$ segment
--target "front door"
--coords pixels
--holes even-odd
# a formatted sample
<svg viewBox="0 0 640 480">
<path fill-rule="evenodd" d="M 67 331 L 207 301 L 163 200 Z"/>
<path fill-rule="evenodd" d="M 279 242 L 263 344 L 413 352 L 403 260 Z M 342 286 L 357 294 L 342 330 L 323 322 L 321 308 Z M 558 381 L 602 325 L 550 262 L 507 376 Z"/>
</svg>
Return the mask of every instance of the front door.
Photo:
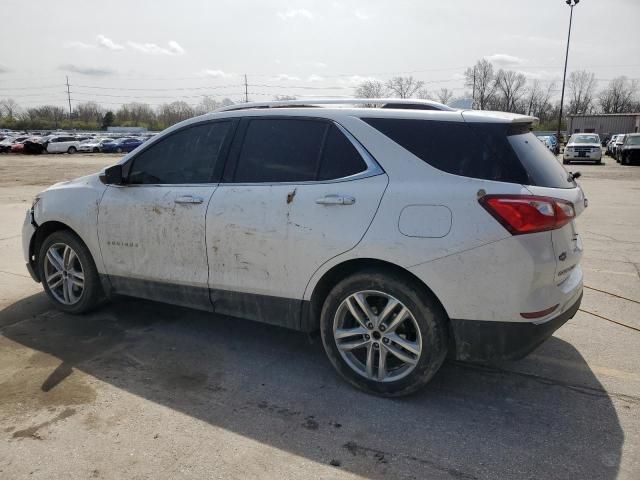
<svg viewBox="0 0 640 480">
<path fill-rule="evenodd" d="M 329 259 L 353 248 L 364 235 L 374 216 L 388 181 L 387 177 L 356 141 L 340 127 L 327 121 L 288 117 L 284 118 L 255 117 L 244 120 L 234 143 L 224 181 L 214 192 L 207 215 L 207 245 L 210 268 L 210 285 L 215 311 L 296 328 L 305 286 L 315 271 Z"/>
<path fill-rule="evenodd" d="M 121 186 L 110 186 L 106 191 L 99 206 L 98 231 L 103 260 L 114 291 L 118 293 L 168 302 L 198 308 L 211 309 L 208 291 L 208 264 L 205 234 L 205 217 L 208 204 L 217 186 L 217 169 L 221 164 L 231 124 L 228 120 L 196 124 L 167 135 L 151 144 L 131 159 L 125 184 Z"/>
</svg>

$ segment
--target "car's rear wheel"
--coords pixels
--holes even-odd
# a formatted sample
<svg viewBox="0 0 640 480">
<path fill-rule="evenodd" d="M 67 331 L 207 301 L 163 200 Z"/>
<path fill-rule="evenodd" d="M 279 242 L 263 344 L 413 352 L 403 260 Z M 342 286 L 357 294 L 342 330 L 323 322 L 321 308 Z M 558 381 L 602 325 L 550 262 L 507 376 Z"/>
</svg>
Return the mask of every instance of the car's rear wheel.
<svg viewBox="0 0 640 480">
<path fill-rule="evenodd" d="M 93 153 L 99 153 L 99 148 L 95 147 L 93 149 Z"/>
<path fill-rule="evenodd" d="M 75 147 L 71 146 L 70 146 L 67 151 L 68 154 L 74 154 L 78 151 L 77 150 Z"/>
<path fill-rule="evenodd" d="M 123 151 L 123 149 L 119 147 L 116 149 L 117 154 L 118 153 L 122 153 Z"/>
<path fill-rule="evenodd" d="M 429 294 L 412 281 L 392 272 L 362 271 L 342 280 L 327 296 L 321 313 L 321 330 L 324 347 L 329 359 L 338 372 L 353 385 L 367 392 L 385 396 L 397 396 L 409 394 L 423 387 L 439 369 L 445 358 L 447 349 L 446 315 Z"/>
<path fill-rule="evenodd" d="M 563 160 L 563 164 L 567 164 L 566 165 L 570 164 L 570 161 L 568 160 Z"/>
<path fill-rule="evenodd" d="M 96 267 L 89 250 L 79 238 L 71 232 L 66 230 L 52 232 L 43 242 L 39 250 L 38 261 L 39 274 L 45 291 L 57 308 L 66 312 L 77 314 L 89 311 L 98 305 L 103 295 L 102 289 Z"/>
</svg>

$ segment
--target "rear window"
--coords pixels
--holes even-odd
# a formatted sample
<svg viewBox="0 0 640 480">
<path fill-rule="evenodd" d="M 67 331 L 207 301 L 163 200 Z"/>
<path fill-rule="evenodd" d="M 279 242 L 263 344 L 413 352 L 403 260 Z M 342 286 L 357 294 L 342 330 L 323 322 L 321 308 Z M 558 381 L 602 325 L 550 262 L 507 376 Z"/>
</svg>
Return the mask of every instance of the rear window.
<svg viewBox="0 0 640 480">
<path fill-rule="evenodd" d="M 574 188 L 576 183 L 568 179 L 568 174 L 549 150 L 529 131 L 528 126 L 516 126 L 508 124 L 448 122 L 425 120 L 384 118 L 363 118 L 364 121 L 419 158 L 437 169 L 456 175 L 487 180 L 557 188 Z"/>
</svg>

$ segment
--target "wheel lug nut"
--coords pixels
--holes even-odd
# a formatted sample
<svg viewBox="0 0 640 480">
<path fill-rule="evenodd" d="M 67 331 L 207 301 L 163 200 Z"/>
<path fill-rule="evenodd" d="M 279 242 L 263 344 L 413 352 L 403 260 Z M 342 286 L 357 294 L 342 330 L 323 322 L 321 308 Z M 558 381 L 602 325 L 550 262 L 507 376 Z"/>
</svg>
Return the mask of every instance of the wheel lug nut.
<svg viewBox="0 0 640 480">
<path fill-rule="evenodd" d="M 367 328 L 372 329 L 373 329 L 373 325 L 372 323 L 368 323 L 367 326 Z"/>
<path fill-rule="evenodd" d="M 374 348 L 377 349 L 379 348 L 379 344 L 376 342 L 374 342 L 373 345 Z"/>
<path fill-rule="evenodd" d="M 379 328 L 380 331 L 382 332 L 386 330 L 386 327 L 384 325 L 380 325 Z"/>
<path fill-rule="evenodd" d="M 366 340 L 370 340 L 370 336 L 369 334 L 365 334 L 365 338 Z"/>
<path fill-rule="evenodd" d="M 387 344 L 389 343 L 389 339 L 385 337 L 384 339 L 383 337 L 383 343 Z"/>
</svg>

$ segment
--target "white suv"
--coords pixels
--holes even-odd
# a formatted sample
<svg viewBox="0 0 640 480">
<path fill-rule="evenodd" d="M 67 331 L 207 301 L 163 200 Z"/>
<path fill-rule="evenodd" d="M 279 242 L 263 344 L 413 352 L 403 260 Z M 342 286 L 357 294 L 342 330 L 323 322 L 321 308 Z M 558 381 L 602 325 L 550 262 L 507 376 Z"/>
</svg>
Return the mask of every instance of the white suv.
<svg viewBox="0 0 640 480">
<path fill-rule="evenodd" d="M 50 138 L 49 138 L 46 149 L 48 153 L 65 153 L 73 154 L 77 152 L 80 145 L 80 141 L 76 137 L 70 136 L 55 136 Z"/>
<path fill-rule="evenodd" d="M 563 164 L 569 164 L 573 161 L 593 161 L 597 164 L 602 164 L 602 154 L 601 141 L 599 135 L 595 134 L 573 134 L 569 139 L 564 149 L 563 156 Z"/>
<path fill-rule="evenodd" d="M 103 172 L 54 185 L 37 196 L 23 223 L 23 246 L 28 269 L 61 311 L 83 313 L 116 294 L 153 299 L 311 332 L 320 329 L 328 358 L 341 375 L 359 388 L 382 395 L 402 395 L 427 384 L 448 354 L 455 359 L 479 361 L 519 358 L 529 353 L 576 313 L 582 297 L 581 242 L 574 220 L 586 206 L 585 196 L 572 177 L 530 131 L 531 117 L 503 113 L 454 110 L 434 102 L 367 100 L 390 108 L 341 108 L 326 101 L 247 104 L 227 108 L 174 125 Z"/>
</svg>

